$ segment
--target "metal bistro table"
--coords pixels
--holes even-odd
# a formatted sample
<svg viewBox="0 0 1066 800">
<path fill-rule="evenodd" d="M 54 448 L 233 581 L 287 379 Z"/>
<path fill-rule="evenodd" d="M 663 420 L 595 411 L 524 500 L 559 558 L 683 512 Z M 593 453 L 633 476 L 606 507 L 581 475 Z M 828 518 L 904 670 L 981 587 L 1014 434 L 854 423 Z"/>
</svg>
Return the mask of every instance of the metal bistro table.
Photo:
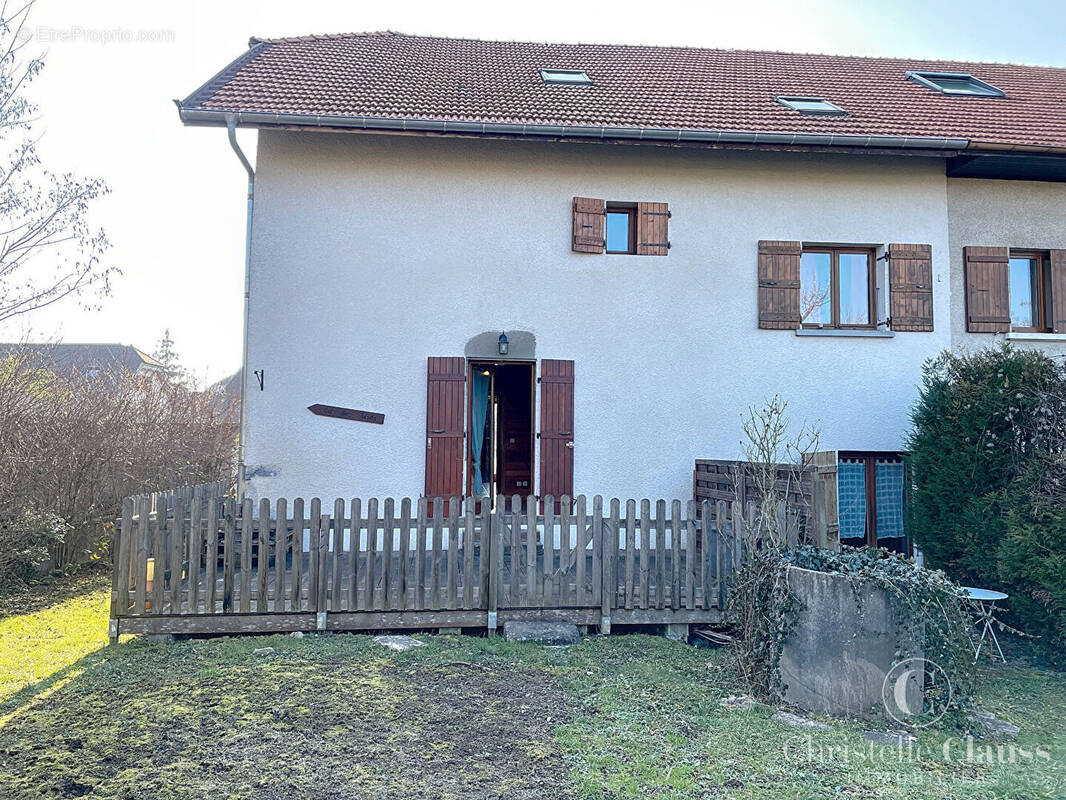
<svg viewBox="0 0 1066 800">
<path fill-rule="evenodd" d="M 978 619 L 984 623 L 980 639 L 975 649 L 975 663 L 979 657 L 986 635 L 988 635 L 991 641 L 995 646 L 1002 661 L 1006 664 L 1006 660 L 999 643 L 993 625 L 996 621 L 994 617 L 995 603 L 1008 598 L 1008 594 L 997 591 L 973 587 L 959 587 L 959 596 L 972 602 L 976 607 Z"/>
</svg>

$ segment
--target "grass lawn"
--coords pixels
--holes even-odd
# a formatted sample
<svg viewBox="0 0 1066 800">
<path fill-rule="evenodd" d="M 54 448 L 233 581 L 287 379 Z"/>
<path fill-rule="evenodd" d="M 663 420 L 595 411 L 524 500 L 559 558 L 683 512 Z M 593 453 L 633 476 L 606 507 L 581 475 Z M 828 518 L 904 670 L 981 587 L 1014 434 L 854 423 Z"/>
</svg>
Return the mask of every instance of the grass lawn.
<svg viewBox="0 0 1066 800">
<path fill-rule="evenodd" d="M 429 645 L 396 655 L 374 645 L 366 635 L 224 638 L 161 644 L 134 639 L 106 648 L 107 588 L 103 578 L 84 578 L 46 602 L 30 599 L 8 605 L 0 623 L 0 798 L 299 798 L 364 800 L 422 797 L 459 798 L 993 798 L 1063 797 L 1066 793 L 1066 674 L 1014 668 L 990 669 L 983 704 L 1023 728 L 1012 758 L 1005 742 L 979 740 L 967 758 L 967 742 L 958 731 L 923 731 L 919 750 L 904 752 L 864 742 L 859 724 L 836 722 L 826 731 L 802 731 L 772 720 L 770 707 L 728 712 L 718 700 L 738 692 L 722 651 L 701 650 L 646 635 L 590 638 L 571 648 L 552 649 L 473 637 L 421 636 Z"/>
</svg>

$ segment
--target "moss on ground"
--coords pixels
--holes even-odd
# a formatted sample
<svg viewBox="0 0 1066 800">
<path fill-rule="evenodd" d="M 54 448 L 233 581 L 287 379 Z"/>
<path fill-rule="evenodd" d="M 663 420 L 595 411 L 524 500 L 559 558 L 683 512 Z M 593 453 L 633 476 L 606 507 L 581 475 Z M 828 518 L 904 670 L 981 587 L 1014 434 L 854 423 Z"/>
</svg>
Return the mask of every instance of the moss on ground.
<svg viewBox="0 0 1066 800">
<path fill-rule="evenodd" d="M 1030 752 L 1043 747 L 1049 758 L 1009 763 L 966 761 L 964 740 L 957 731 L 923 731 L 921 757 L 902 757 L 864 742 L 857 723 L 833 723 L 828 731 L 799 731 L 774 721 L 769 708 L 727 712 L 718 702 L 738 690 L 722 654 L 645 636 L 590 638 L 571 648 L 551 649 L 474 637 L 424 636 L 429 646 L 393 654 L 355 635 L 243 637 L 152 644 L 138 638 L 106 649 L 107 587 L 97 580 L 51 604 L 23 604 L 0 623 L 0 798 L 424 798 L 815 798 L 1003 798 L 1060 797 L 1066 786 L 1066 675 L 1032 670 L 992 670 L 985 692 L 987 707 L 1024 728 L 1017 745 Z M 940 757 L 945 741 L 955 749 L 950 762 Z"/>
</svg>

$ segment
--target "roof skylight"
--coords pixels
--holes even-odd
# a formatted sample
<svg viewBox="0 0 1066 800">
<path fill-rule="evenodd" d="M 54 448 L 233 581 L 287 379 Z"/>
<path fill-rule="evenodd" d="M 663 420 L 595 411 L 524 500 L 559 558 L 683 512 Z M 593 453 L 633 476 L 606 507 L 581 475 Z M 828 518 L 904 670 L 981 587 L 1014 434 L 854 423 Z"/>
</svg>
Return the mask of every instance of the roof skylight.
<svg viewBox="0 0 1066 800">
<path fill-rule="evenodd" d="M 907 71 L 906 78 L 929 88 L 947 95 L 970 96 L 1000 97 L 1005 96 L 1005 92 L 967 73 L 949 73 L 918 71 Z"/>
<path fill-rule="evenodd" d="M 543 82 L 547 84 L 574 85 L 591 85 L 592 81 L 584 70 L 555 69 L 541 69 L 540 74 Z"/>
<path fill-rule="evenodd" d="M 827 116 L 846 116 L 847 112 L 842 108 L 822 98 L 816 97 L 776 96 L 775 100 L 783 105 L 804 115 Z"/>
</svg>

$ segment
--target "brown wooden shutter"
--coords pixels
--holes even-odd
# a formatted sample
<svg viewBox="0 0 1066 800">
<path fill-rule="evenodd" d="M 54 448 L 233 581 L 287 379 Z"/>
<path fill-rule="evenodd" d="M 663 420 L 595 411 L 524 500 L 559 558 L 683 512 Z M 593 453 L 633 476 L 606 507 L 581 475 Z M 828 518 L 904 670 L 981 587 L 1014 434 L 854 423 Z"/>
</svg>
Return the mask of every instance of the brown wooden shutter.
<svg viewBox="0 0 1066 800">
<path fill-rule="evenodd" d="M 783 241 L 760 241 L 758 245 L 758 291 L 759 329 L 797 329 L 800 325 L 800 266 L 802 247 L 801 242 Z"/>
<path fill-rule="evenodd" d="M 964 247 L 967 326 L 967 331 L 988 333 L 1007 332 L 1010 328 L 1010 315 L 1008 285 L 1008 249 L 1001 247 L 972 247 Z"/>
<path fill-rule="evenodd" d="M 1051 313 L 1049 323 L 1053 332 L 1066 334 L 1066 250 L 1050 250 L 1051 287 L 1050 308 Z"/>
<path fill-rule="evenodd" d="M 601 199 L 573 197 L 573 207 L 572 250 L 576 252 L 595 253 L 603 253 L 605 246 L 605 201 Z"/>
<path fill-rule="evenodd" d="M 541 363 L 540 392 L 540 496 L 552 495 L 557 499 L 565 495 L 573 497 L 574 485 L 574 362 L 570 360 L 543 359 Z"/>
<path fill-rule="evenodd" d="M 638 203 L 637 210 L 637 228 L 636 253 L 642 255 L 653 255 L 666 256 L 670 247 L 668 232 L 668 222 L 670 215 L 668 204 L 664 203 Z"/>
<path fill-rule="evenodd" d="M 425 494 L 427 498 L 459 496 L 463 495 L 464 437 L 464 410 L 466 371 L 465 359 L 460 357 L 429 357 L 428 362 L 427 424 L 425 483 Z"/>
<path fill-rule="evenodd" d="M 889 317 L 893 331 L 933 331 L 933 303 L 931 246 L 926 244 L 890 244 L 888 250 L 888 279 L 890 295 Z"/>
</svg>

